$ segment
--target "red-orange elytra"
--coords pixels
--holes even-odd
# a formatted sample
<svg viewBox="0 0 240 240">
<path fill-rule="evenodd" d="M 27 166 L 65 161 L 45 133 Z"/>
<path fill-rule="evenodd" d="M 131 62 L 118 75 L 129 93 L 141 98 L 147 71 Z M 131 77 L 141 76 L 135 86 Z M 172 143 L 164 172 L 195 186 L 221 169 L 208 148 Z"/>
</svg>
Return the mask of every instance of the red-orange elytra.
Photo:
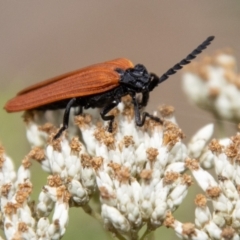
<svg viewBox="0 0 240 240">
<path fill-rule="evenodd" d="M 120 75 L 114 70 L 117 68 L 125 69 L 132 68 L 133 64 L 128 60 L 123 58 L 119 58 L 114 60 L 90 66 L 52 78 L 41 82 L 26 88 L 22 90 L 18 93 L 16 97 L 7 102 L 5 109 L 9 112 L 14 112 L 26 110 L 34 109 L 59 101 L 76 97 L 80 97 L 87 96 L 107 91 L 113 89 L 119 85 L 119 81 Z"/>
<path fill-rule="evenodd" d="M 152 73 L 148 73 L 147 69 L 143 65 L 139 64 L 134 66 L 130 60 L 123 58 L 116 59 L 87 67 L 44 81 L 24 89 L 18 93 L 16 97 L 7 102 L 4 108 L 9 112 L 14 112 L 34 109 L 39 110 L 52 110 L 65 108 L 65 110 L 62 127 L 54 138 L 58 138 L 61 134 L 68 126 L 69 114 L 71 107 L 79 106 L 82 113 L 82 108 L 102 108 L 100 114 L 103 120 L 109 121 L 109 126 L 108 131 L 112 132 L 112 127 L 114 116 L 108 114 L 110 110 L 117 106 L 123 96 L 130 95 L 132 98 L 135 114 L 135 121 L 137 126 L 141 126 L 145 123 L 146 116 L 159 122 L 162 122 L 162 120 L 146 112 L 140 113 L 140 109 L 148 104 L 149 96 L 149 92 L 153 90 L 157 85 L 164 81 L 170 76 L 187 64 L 206 48 L 215 37 L 209 37 L 185 58 L 171 68 L 160 77 Z M 142 97 L 141 102 L 137 102 L 136 93 L 141 93 Z"/>
</svg>

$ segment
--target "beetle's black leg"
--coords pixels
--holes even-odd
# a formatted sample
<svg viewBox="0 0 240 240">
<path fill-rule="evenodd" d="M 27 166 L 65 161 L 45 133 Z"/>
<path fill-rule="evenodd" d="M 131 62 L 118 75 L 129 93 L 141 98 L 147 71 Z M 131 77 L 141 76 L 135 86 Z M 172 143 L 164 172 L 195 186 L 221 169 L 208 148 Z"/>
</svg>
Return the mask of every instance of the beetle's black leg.
<svg viewBox="0 0 240 240">
<path fill-rule="evenodd" d="M 140 103 L 138 103 L 139 109 L 141 109 L 141 108 L 146 106 L 148 102 L 149 98 L 149 92 L 146 92 L 142 93 L 142 99 Z"/>
<path fill-rule="evenodd" d="M 150 73 L 151 81 L 150 81 L 148 86 L 148 90 L 151 91 L 159 84 L 159 78 L 156 74 L 152 73 Z"/>
<path fill-rule="evenodd" d="M 116 101 L 113 102 L 111 103 L 110 104 L 105 106 L 101 111 L 100 114 L 103 120 L 105 121 L 109 121 L 109 123 L 108 132 L 112 132 L 114 117 L 114 115 L 109 115 L 107 116 L 105 115 L 115 107 L 118 105 L 119 101 L 114 100 Z"/>
<path fill-rule="evenodd" d="M 61 136 L 62 132 L 68 128 L 69 119 L 69 115 L 71 107 L 73 106 L 76 101 L 76 98 L 72 98 L 68 103 L 65 109 L 64 115 L 63 118 L 63 125 L 58 132 L 54 137 L 54 140 Z"/>
<path fill-rule="evenodd" d="M 134 105 L 135 119 L 136 125 L 141 127 L 142 126 L 144 125 L 146 118 L 147 117 L 148 117 L 153 120 L 160 123 L 163 123 L 163 121 L 159 118 L 149 114 L 150 113 L 144 112 L 142 114 L 142 118 L 139 110 L 139 106 L 135 96 L 132 96 L 133 103 Z"/>
</svg>

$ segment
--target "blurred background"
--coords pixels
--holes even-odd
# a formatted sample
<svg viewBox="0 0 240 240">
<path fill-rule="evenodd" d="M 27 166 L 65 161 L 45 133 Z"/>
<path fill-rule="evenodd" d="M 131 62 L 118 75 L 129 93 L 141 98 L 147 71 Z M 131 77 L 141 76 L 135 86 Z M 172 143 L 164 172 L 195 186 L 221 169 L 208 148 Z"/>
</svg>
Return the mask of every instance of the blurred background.
<svg viewBox="0 0 240 240">
<path fill-rule="evenodd" d="M 210 53 L 221 48 L 230 47 L 234 50 L 236 57 L 240 60 L 240 1 L 215 0 L 187 1 L 166 0 L 156 1 L 109 1 L 105 0 L 97 1 L 8 1 L 0 0 L 0 80 L 1 84 L 0 105 L 3 107 L 7 100 L 13 96 L 24 87 L 45 79 L 92 64 L 120 57 L 129 58 L 134 64 L 141 63 L 145 65 L 149 71 L 160 75 L 188 54 L 210 35 L 215 35 L 216 39 L 205 53 Z M 152 93 L 148 109 L 151 112 L 163 103 L 173 105 L 176 111 L 175 115 L 180 126 L 186 135 L 186 142 L 201 127 L 208 123 L 213 122 L 211 115 L 190 105 L 181 89 L 181 73 L 178 73 L 162 84 Z M 29 150 L 25 135 L 25 128 L 21 118 L 22 113 L 8 114 L 1 108 L 0 113 L 1 120 L 0 133 L 0 139 L 8 154 L 16 161 L 16 167 Z M 69 226 L 63 239 L 106 239 L 107 237 L 99 224 L 94 220 L 84 214 L 81 209 L 71 209 L 71 214 Z M 194 221 L 194 199 L 190 199 L 175 212 L 174 216 L 183 222 Z M 40 179 L 46 179 L 39 166 L 34 164 L 33 169 L 33 180 L 36 192 L 46 183 Z M 156 234 L 164 239 L 177 239 L 172 230 L 167 230 L 163 227 L 158 229 Z M 233 132 L 232 124 L 228 123 L 229 133 Z M 194 185 L 191 195 L 195 195 Z M 37 195 L 33 195 L 36 200 Z"/>
</svg>

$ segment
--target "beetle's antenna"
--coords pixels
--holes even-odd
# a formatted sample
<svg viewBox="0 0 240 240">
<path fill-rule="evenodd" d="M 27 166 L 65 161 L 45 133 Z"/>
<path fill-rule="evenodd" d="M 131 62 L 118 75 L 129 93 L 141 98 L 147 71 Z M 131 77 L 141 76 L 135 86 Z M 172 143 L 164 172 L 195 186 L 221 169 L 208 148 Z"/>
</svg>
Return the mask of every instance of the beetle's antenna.
<svg viewBox="0 0 240 240">
<path fill-rule="evenodd" d="M 210 45 L 214 38 L 215 38 L 214 36 L 210 36 L 201 44 L 194 50 L 185 58 L 171 68 L 160 77 L 158 81 L 158 84 L 162 83 L 164 81 L 169 78 L 169 76 L 174 74 L 183 67 L 183 66 L 188 64 L 209 45 Z"/>
</svg>

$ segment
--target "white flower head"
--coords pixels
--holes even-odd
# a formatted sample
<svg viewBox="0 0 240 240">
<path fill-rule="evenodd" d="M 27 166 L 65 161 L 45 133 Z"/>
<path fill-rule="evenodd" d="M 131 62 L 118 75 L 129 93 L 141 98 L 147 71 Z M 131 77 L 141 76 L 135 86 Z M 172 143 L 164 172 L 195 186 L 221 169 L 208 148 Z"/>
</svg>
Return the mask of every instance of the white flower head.
<svg viewBox="0 0 240 240">
<path fill-rule="evenodd" d="M 74 109 L 71 113 L 69 128 L 59 138 L 53 139 L 58 130 L 49 121 L 56 118 L 62 117 L 62 111 L 41 113 L 36 112 L 25 114 L 25 120 L 27 124 L 27 136 L 32 146 L 32 150 L 26 157 L 26 165 L 32 159 L 38 162 L 49 175 L 40 195 L 35 208 L 36 215 L 38 216 L 37 223 L 33 229 L 40 238 L 44 233 L 50 238 L 60 238 L 65 232 L 68 220 L 68 213 L 69 207 L 81 206 L 85 212 L 101 219 L 107 229 L 124 237 L 137 236 L 138 231 L 148 222 L 148 229 L 155 229 L 162 225 L 168 211 L 174 212 L 185 197 L 192 182 L 190 176 L 183 173 L 186 169 L 184 161 L 187 156 L 187 147 L 181 142 L 184 135 L 179 127 L 175 124 L 176 120 L 173 115 L 173 107 L 165 106 L 160 109 L 161 116 L 165 119 L 163 124 L 147 118 L 143 127 L 136 127 L 131 99 L 127 95 L 117 108 L 112 110 L 110 114 L 115 115 L 115 120 L 112 133 L 107 132 L 108 124 L 100 119 L 99 110 L 85 112 L 84 114 L 74 117 Z M 99 204 L 101 208 L 101 215 L 90 209 L 89 201 L 93 195 L 99 195 Z M 16 179 L 19 184 L 30 178 L 30 174 L 21 166 L 18 175 L 23 176 Z M 48 219 L 51 212 L 53 212 L 52 222 Z M 59 121 L 53 120 L 54 125 Z"/>
<path fill-rule="evenodd" d="M 190 101 L 202 108 L 208 111 L 211 111 L 216 118 L 223 120 L 229 120 L 235 123 L 238 123 L 240 119 L 240 114 L 239 110 L 240 106 L 240 93 L 239 86 L 240 75 L 237 73 L 236 60 L 230 51 L 220 51 L 212 56 L 207 56 L 203 58 L 198 62 L 194 62 L 190 65 L 186 67 L 186 71 L 183 76 L 183 88 Z"/>
<path fill-rule="evenodd" d="M 205 194 L 198 194 L 195 199 L 196 208 L 195 211 L 195 221 L 196 227 L 194 226 L 192 231 L 196 234 L 194 236 L 190 236 L 190 239 L 195 239 L 197 231 L 206 234 L 210 237 L 207 239 L 239 239 L 240 229 L 240 212 L 239 208 L 240 204 L 239 191 L 240 187 L 239 176 L 240 136 L 238 132 L 237 134 L 229 139 L 220 140 L 213 139 L 208 146 L 213 155 L 214 167 L 217 179 L 213 177 L 211 173 L 205 170 L 200 166 L 200 162 L 195 159 L 188 158 L 185 162 L 186 166 L 192 173 L 197 183 L 201 187 Z M 186 237 L 183 231 L 183 224 L 173 219 L 169 227 L 173 227 L 176 233 L 182 238 Z M 206 202 L 212 202 L 212 208 L 211 210 Z"/>
</svg>

